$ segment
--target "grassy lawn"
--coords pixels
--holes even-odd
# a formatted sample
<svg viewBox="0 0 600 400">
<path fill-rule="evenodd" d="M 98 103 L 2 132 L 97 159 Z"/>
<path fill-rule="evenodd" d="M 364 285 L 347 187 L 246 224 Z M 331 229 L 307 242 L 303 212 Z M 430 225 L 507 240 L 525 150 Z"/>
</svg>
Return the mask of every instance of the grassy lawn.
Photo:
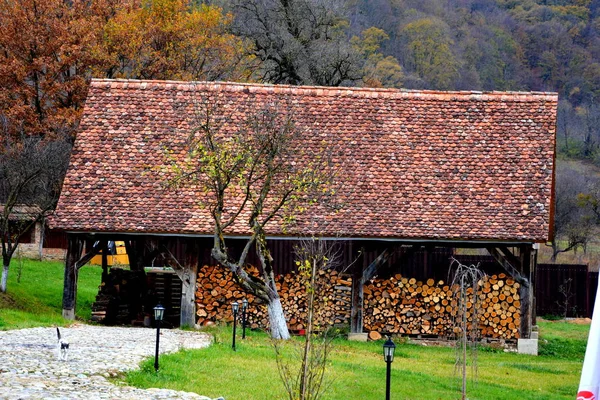
<svg viewBox="0 0 600 400">
<path fill-rule="evenodd" d="M 127 384 L 142 387 L 159 387 L 190 391 L 213 397 L 223 396 L 228 399 L 259 400 L 284 398 L 284 391 L 277 372 L 273 350 L 266 334 L 251 331 L 245 341 L 238 340 L 238 352 L 231 351 L 231 328 L 221 327 L 212 330 L 216 343 L 208 349 L 186 351 L 161 357 L 161 369 L 157 375 L 153 369 L 153 359 L 144 362 L 140 371 L 132 372 L 124 378 Z M 528 356 L 485 349 L 479 352 L 479 371 L 477 383 L 470 383 L 468 393 L 470 400 L 513 399 L 573 399 L 577 389 L 589 326 L 557 321 L 539 321 L 541 336 L 539 357 Z M 17 282 L 17 261 L 13 263 L 9 276 L 8 293 L 0 296 L 0 329 L 8 329 L 66 324 L 61 315 L 62 288 L 64 264 L 60 262 L 44 262 L 24 260 L 20 282 Z M 398 341 L 395 361 L 392 366 L 392 398 L 397 399 L 459 399 L 459 380 L 454 374 L 454 354 L 452 349 L 444 347 L 422 346 Z M 329 364 L 330 387 L 323 399 L 380 399 L 384 397 L 385 369 L 382 354 L 382 343 L 360 343 L 337 339 Z M 97 292 L 101 271 L 99 267 L 85 266 L 80 272 L 78 290 L 78 318 L 86 320 L 90 317 L 90 306 Z"/>
<path fill-rule="evenodd" d="M 17 282 L 19 260 L 13 259 L 10 270 L 6 294 L 0 293 L 0 329 L 10 329 L 45 326 L 64 325 L 68 322 L 62 318 L 62 294 L 64 271 L 64 262 L 39 261 L 24 259 L 21 274 L 20 282 Z M 79 272 L 77 304 L 77 318 L 85 320 L 89 320 L 91 313 L 91 305 L 95 298 L 100 282 L 101 268 L 89 265 L 82 268 Z"/>
<path fill-rule="evenodd" d="M 220 328 L 214 331 L 216 342 L 210 349 L 189 351 L 161 357 L 161 369 L 157 375 L 153 369 L 153 359 L 143 363 L 141 370 L 129 374 L 125 379 L 128 384 L 141 387 L 159 387 L 189 391 L 212 397 L 223 396 L 228 399 L 258 400 L 284 398 L 284 391 L 278 375 L 270 341 L 264 333 L 252 332 L 245 341 L 238 340 L 238 352 L 231 351 L 231 329 Z M 470 383 L 468 399 L 573 399 L 577 391 L 589 326 L 560 322 L 540 321 L 542 336 L 541 356 L 536 357 L 485 349 L 479 352 L 479 369 L 477 383 Z M 451 348 L 399 343 L 392 369 L 392 398 L 397 399 L 459 399 L 459 380 L 454 374 L 454 353 Z M 324 398 L 329 400 L 338 399 L 380 399 L 384 397 L 385 369 L 382 354 L 382 342 L 358 343 L 340 339 L 336 341 L 329 367 L 330 387 Z"/>
</svg>

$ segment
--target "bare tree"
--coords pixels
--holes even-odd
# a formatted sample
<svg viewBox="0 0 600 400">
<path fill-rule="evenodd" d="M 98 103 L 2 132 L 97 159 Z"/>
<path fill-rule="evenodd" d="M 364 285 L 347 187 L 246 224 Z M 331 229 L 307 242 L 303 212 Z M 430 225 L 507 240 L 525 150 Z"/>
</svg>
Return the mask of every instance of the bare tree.
<svg viewBox="0 0 600 400">
<path fill-rule="evenodd" d="M 361 78 L 358 52 L 350 45 L 345 31 L 348 24 L 342 15 L 341 2 L 320 0 L 233 0 L 233 6 L 236 17 L 234 33 L 250 40 L 253 45 L 253 56 L 262 61 L 262 80 L 278 84 L 338 86 Z"/>
<path fill-rule="evenodd" d="M 587 180 L 580 172 L 561 163 L 557 165 L 555 192 L 555 209 L 553 230 L 551 239 L 552 255 L 552 261 L 555 262 L 559 254 L 573 250 L 579 247 L 584 247 L 590 239 L 592 234 L 593 218 L 590 213 L 583 204 L 584 200 L 580 195 L 588 190 L 588 184 Z"/>
<path fill-rule="evenodd" d="M 183 160 L 170 156 L 168 168 L 172 175 L 167 184 L 175 188 L 192 183 L 204 193 L 199 202 L 201 207 L 210 211 L 214 225 L 212 256 L 220 265 L 232 271 L 239 284 L 262 300 L 267 304 L 272 338 L 285 339 L 289 338 L 288 328 L 275 282 L 272 257 L 266 241 L 266 226 L 290 226 L 298 215 L 325 196 L 333 193 L 328 189 L 333 176 L 328 149 L 321 143 L 306 145 L 308 138 L 301 135 L 305 132 L 294 123 L 294 107 L 283 104 L 266 105 L 251 114 L 247 112 L 254 103 L 243 111 L 232 112 L 223 110 L 216 100 L 205 98 L 200 102 L 193 131 L 187 145 L 187 154 Z M 250 234 L 239 257 L 234 257 L 228 248 L 228 231 L 245 226 Z M 253 247 L 260 261 L 263 275 L 256 277 L 247 272 L 247 258 Z M 232 115 L 239 119 L 230 121 Z"/>
<path fill-rule="evenodd" d="M 60 188 L 67 166 L 70 149 L 69 141 L 58 139 L 43 139 L 36 137 L 23 137 L 19 140 L 10 138 L 7 134 L 0 149 L 0 240 L 2 247 L 3 270 L 0 285 L 0 291 L 6 292 L 8 275 L 11 258 L 16 250 L 23 235 L 54 208 L 60 192 Z"/>
<path fill-rule="evenodd" d="M 461 375 L 461 387 L 462 399 L 466 400 L 467 365 L 468 349 L 470 350 L 472 372 L 474 377 L 476 377 L 477 367 L 477 347 L 480 336 L 479 320 L 482 312 L 478 290 L 482 282 L 486 275 L 479 269 L 479 265 L 472 265 L 468 266 L 464 265 L 455 259 L 452 259 L 449 272 L 454 274 L 451 285 L 453 293 L 453 299 L 452 303 L 453 307 L 454 331 L 456 339 L 456 356 L 455 367 Z"/>
<path fill-rule="evenodd" d="M 295 349 L 300 362 L 296 358 L 288 359 L 284 356 L 284 349 L 278 341 L 273 342 L 276 354 L 278 370 L 288 396 L 289 400 L 316 400 L 321 398 L 327 386 L 325 378 L 328 357 L 331 351 L 333 335 L 330 327 L 321 327 L 315 326 L 315 317 L 318 312 L 316 305 L 323 292 L 326 282 L 322 279 L 318 279 L 323 271 L 327 271 L 337 267 L 341 256 L 339 248 L 330 242 L 321 239 L 309 238 L 300 242 L 296 249 L 296 264 L 298 268 L 298 273 L 306 291 L 306 333 L 304 343 L 300 343 L 301 347 Z M 320 329 L 320 334 L 314 333 Z"/>
</svg>

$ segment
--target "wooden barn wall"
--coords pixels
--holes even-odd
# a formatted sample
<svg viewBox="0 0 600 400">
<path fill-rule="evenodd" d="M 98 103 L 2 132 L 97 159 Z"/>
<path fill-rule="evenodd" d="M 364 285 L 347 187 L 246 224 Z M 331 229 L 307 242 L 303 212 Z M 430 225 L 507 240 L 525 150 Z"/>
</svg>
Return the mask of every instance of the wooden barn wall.
<svg viewBox="0 0 600 400">
<path fill-rule="evenodd" d="M 366 267 L 387 248 L 391 253 L 388 262 L 379 271 L 378 276 L 387 277 L 400 273 L 405 276 L 410 276 L 420 280 L 426 280 L 430 278 L 446 280 L 454 252 L 453 248 L 423 248 L 417 251 L 411 250 L 410 246 L 400 246 L 392 242 L 378 241 L 344 241 L 340 240 L 333 242 L 339 257 L 339 264 L 338 271 L 351 273 L 346 267 L 359 263 Z M 274 260 L 275 274 L 287 274 L 297 271 L 295 265 L 298 242 L 291 240 L 269 240 L 268 245 Z M 461 260 L 486 263 L 483 269 L 490 274 L 503 272 L 498 264 L 490 258 L 483 257 L 455 256 Z M 201 251 L 200 258 L 201 265 L 211 265 L 215 263 L 210 254 L 213 239 L 201 239 L 200 244 Z M 234 257 L 239 257 L 246 240 L 229 240 L 228 244 L 230 252 Z M 248 257 L 248 263 L 260 269 L 259 260 L 253 248 Z"/>
</svg>

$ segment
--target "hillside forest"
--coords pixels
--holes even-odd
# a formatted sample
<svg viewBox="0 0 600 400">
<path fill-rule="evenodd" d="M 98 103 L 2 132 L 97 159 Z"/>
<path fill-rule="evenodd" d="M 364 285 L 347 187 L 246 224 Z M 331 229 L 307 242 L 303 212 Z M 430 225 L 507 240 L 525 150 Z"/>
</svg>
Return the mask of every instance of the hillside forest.
<svg viewBox="0 0 600 400">
<path fill-rule="evenodd" d="M 552 259 L 572 249 L 586 251 L 600 225 L 600 176 L 594 171 L 600 162 L 600 0 L 136 0 L 1 0 L 0 5 L 0 200 L 0 233 L 5 267 L 23 228 L 8 222 L 16 204 L 37 204 L 41 217 L 55 206 L 91 78 L 217 80 L 302 85 L 384 87 L 445 90 L 553 91 L 560 95 L 557 131 L 559 161 L 557 170 L 555 239 L 551 244 Z"/>
</svg>

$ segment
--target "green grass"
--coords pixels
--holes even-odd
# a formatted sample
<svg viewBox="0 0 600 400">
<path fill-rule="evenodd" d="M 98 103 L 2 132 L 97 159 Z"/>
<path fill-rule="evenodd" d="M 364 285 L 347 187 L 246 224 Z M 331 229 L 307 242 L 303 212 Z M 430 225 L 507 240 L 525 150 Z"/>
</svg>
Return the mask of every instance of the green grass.
<svg viewBox="0 0 600 400">
<path fill-rule="evenodd" d="M 186 351 L 161 357 L 159 374 L 153 371 L 153 360 L 144 361 L 140 370 L 124 376 L 126 383 L 140 387 L 158 387 L 189 391 L 213 397 L 223 396 L 228 399 L 260 400 L 284 398 L 284 391 L 277 372 L 273 350 L 267 336 L 259 332 L 251 332 L 245 341 L 238 340 L 238 352 L 231 351 L 231 329 L 217 328 L 210 332 L 215 335 L 216 343 L 208 349 Z M 536 357 L 503 352 L 487 348 L 479 353 L 479 371 L 477 383 L 469 382 L 468 396 L 471 400 L 518 399 L 572 399 L 577 389 L 589 326 L 557 321 L 540 321 L 540 356 Z M 8 329 L 66 324 L 61 315 L 62 291 L 64 264 L 60 262 L 43 262 L 24 260 L 21 281 L 17 282 L 17 263 L 13 264 L 9 277 L 8 294 L 0 294 L 0 329 Z M 459 399 L 459 382 L 454 373 L 454 354 L 452 349 L 444 347 L 427 347 L 399 342 L 392 368 L 392 398 L 397 399 Z M 329 362 L 330 386 L 323 400 L 360 399 L 380 399 L 384 397 L 385 365 L 382 359 L 382 343 L 358 343 L 338 339 Z M 86 320 L 90 315 L 90 306 L 97 292 L 101 271 L 99 267 L 86 266 L 80 272 L 78 288 L 78 318 Z"/>
<path fill-rule="evenodd" d="M 541 336 L 539 351 L 539 355 L 555 357 L 559 359 L 583 361 L 589 329 L 589 325 L 579 325 L 562 320 L 558 321 L 538 321 L 542 335 Z"/>
<path fill-rule="evenodd" d="M 24 259 L 21 274 L 20 282 L 17 282 L 18 268 L 18 260 L 12 260 L 7 287 L 7 294 L 0 293 L 0 329 L 13 329 L 43 326 L 64 325 L 68 322 L 62 318 L 62 294 L 64 271 L 64 262 L 39 261 Z M 89 320 L 91 313 L 91 305 L 95 298 L 100 282 L 101 268 L 94 266 L 85 266 L 79 272 L 77 302 L 77 319 Z"/>
<path fill-rule="evenodd" d="M 284 391 L 277 372 L 273 350 L 267 335 L 253 331 L 245 341 L 238 340 L 238 352 L 231 351 L 231 329 L 221 328 L 214 331 L 216 343 L 208 349 L 187 351 L 161 357 L 159 373 L 154 373 L 153 360 L 144 362 L 140 371 L 130 373 L 125 379 L 127 384 L 145 388 L 158 387 L 189 391 L 212 397 L 223 396 L 228 399 L 260 400 L 284 398 Z M 469 382 L 468 399 L 502 400 L 519 399 L 572 399 L 577 389 L 589 326 L 574 325 L 569 323 L 540 321 L 541 342 L 548 341 L 542 347 L 542 355 L 537 357 L 494 351 L 480 351 L 478 358 L 478 379 L 476 383 Z M 454 351 L 450 348 L 398 343 L 395 360 L 392 366 L 392 398 L 397 399 L 459 399 L 459 382 L 454 372 Z M 335 343 L 335 350 L 330 359 L 329 374 L 331 386 L 323 399 L 380 399 L 384 397 L 385 367 L 382 357 L 382 342 L 358 343 L 339 339 Z"/>
</svg>

